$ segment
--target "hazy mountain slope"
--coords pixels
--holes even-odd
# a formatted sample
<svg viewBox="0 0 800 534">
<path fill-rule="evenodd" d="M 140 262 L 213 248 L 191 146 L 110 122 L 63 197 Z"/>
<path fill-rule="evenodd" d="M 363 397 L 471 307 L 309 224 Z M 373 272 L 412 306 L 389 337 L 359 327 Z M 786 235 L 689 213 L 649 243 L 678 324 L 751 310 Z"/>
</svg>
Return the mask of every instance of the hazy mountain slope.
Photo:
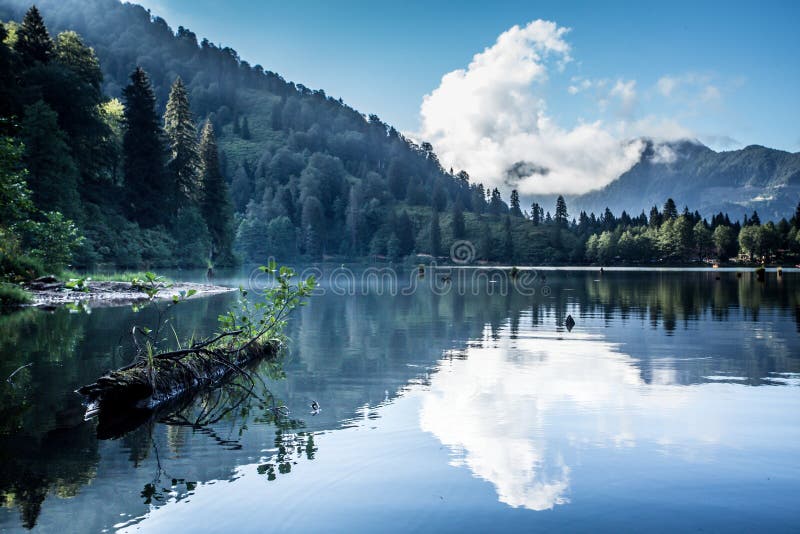
<svg viewBox="0 0 800 534">
<path fill-rule="evenodd" d="M 687 205 L 705 216 L 722 211 L 738 218 L 745 212 L 758 211 L 762 218 L 791 217 L 800 197 L 800 153 L 791 153 L 754 145 L 737 151 L 716 152 L 698 142 L 680 141 L 666 144 L 654 149 L 651 143 L 645 151 L 640 162 L 613 182 L 600 190 L 568 198 L 568 204 L 573 215 L 582 210 L 600 213 L 608 206 L 618 215 L 623 209 L 632 214 L 637 214 L 653 205 L 662 206 L 666 198 L 672 197 L 680 207 Z"/>
</svg>

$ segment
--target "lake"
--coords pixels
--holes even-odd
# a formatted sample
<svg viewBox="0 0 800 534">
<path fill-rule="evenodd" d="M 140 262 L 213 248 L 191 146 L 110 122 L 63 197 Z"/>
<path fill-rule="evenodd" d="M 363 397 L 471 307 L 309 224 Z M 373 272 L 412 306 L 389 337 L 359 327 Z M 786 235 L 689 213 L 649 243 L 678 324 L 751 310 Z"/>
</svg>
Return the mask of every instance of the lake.
<svg viewBox="0 0 800 534">
<path fill-rule="evenodd" d="M 33 363 L 0 386 L 0 528 L 5 531 L 101 532 L 114 530 L 155 532 L 378 531 L 624 530 L 797 531 L 800 485 L 800 272 L 769 273 L 762 283 L 749 271 L 527 270 L 514 280 L 499 270 L 455 269 L 418 278 L 416 270 L 356 272 L 322 269 L 319 293 L 294 314 L 287 332 L 291 340 L 282 369 L 265 364 L 258 368 L 271 395 L 254 398 L 234 387 L 208 392 L 174 412 L 122 428 L 106 428 L 95 419 L 84 421 L 84 407 L 74 389 L 131 360 L 130 327 L 153 320 L 153 310 L 135 312 L 129 307 L 45 311 L 29 309 L 0 317 L 0 375 L 4 378 L 23 364 Z M 174 326 L 179 336 L 207 336 L 236 297 L 233 293 L 188 301 L 176 308 Z M 225 284 L 257 285 L 264 281 L 242 274 L 222 278 Z M 290 410 L 286 417 L 269 408 L 283 404 Z M 322 410 L 312 414 L 311 400 L 318 401 Z"/>
</svg>

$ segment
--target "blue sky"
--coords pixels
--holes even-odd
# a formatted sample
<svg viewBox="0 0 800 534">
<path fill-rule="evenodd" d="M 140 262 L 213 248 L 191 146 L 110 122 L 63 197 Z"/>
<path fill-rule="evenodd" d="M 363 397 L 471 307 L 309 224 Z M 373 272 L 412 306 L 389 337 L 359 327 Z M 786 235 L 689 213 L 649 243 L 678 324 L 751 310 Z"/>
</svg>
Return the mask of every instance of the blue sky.
<svg viewBox="0 0 800 534">
<path fill-rule="evenodd" d="M 174 29 L 181 24 L 214 42 L 234 47 L 243 58 L 312 88 L 321 88 L 365 113 L 374 113 L 406 133 L 433 138 L 434 146 L 458 167 L 470 163 L 458 148 L 463 140 L 442 131 L 442 125 L 419 117 L 424 96 L 441 89 L 442 76 L 458 69 L 467 69 L 474 56 L 495 45 L 499 36 L 516 25 L 522 27 L 539 18 L 569 31 L 558 35 L 570 50 L 545 53 L 539 60 L 547 75 L 537 79 L 522 103 L 532 106 L 564 135 L 573 134 L 581 124 L 594 124 L 600 132 L 621 140 L 644 135 L 659 138 L 694 137 L 719 150 L 759 144 L 796 152 L 800 146 L 800 2 L 491 2 L 323 2 L 172 0 L 146 0 L 140 3 L 166 19 Z M 473 90 L 465 85 L 442 94 L 438 101 L 472 102 L 498 113 L 498 101 L 450 98 Z M 551 150 L 533 143 L 528 150 Z M 527 121 L 513 128 L 529 128 Z"/>
</svg>

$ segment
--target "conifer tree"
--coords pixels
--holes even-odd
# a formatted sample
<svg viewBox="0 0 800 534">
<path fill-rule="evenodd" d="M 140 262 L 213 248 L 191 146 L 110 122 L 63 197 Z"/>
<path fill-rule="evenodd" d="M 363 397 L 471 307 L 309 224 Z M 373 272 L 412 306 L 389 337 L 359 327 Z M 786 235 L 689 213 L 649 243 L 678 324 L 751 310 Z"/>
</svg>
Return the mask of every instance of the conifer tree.
<svg viewBox="0 0 800 534">
<path fill-rule="evenodd" d="M 25 163 L 28 170 L 28 184 L 33 194 L 33 200 L 37 208 L 46 211 L 59 211 L 72 219 L 80 214 L 80 205 L 77 187 L 77 170 L 73 160 L 63 131 L 58 128 L 57 115 L 45 102 L 39 101 L 25 108 L 24 118 L 21 125 L 22 140 L 25 147 Z"/>
<path fill-rule="evenodd" d="M 522 212 L 520 206 L 520 200 L 518 191 L 516 189 L 511 191 L 510 204 L 511 215 L 518 217 L 522 217 Z"/>
<path fill-rule="evenodd" d="M 168 166 L 176 185 L 179 203 L 183 205 L 199 201 L 200 184 L 199 179 L 199 160 L 195 126 L 186 89 L 180 77 L 177 77 L 172 85 L 164 116 L 164 129 L 170 145 L 170 160 Z"/>
<path fill-rule="evenodd" d="M 673 199 L 669 198 L 665 203 L 663 209 L 663 218 L 664 220 L 677 218 L 678 214 L 676 205 Z"/>
<path fill-rule="evenodd" d="M 568 214 L 566 204 L 564 199 L 562 195 L 559 195 L 557 199 L 554 219 L 556 224 L 560 227 L 566 227 L 568 222 Z"/>
<path fill-rule="evenodd" d="M 401 257 L 407 256 L 413 252 L 415 245 L 414 230 L 413 225 L 406 211 L 404 209 L 397 218 L 396 223 L 395 232 L 399 241 L 399 248 L 398 252 Z"/>
<path fill-rule="evenodd" d="M 202 193 L 201 211 L 208 227 L 212 240 L 212 261 L 217 263 L 228 264 L 233 262 L 232 247 L 233 217 L 233 207 L 229 195 L 228 188 L 220 169 L 217 145 L 211 121 L 207 120 L 202 131 L 199 153 L 200 165 L 200 174 L 202 185 Z"/>
<path fill-rule="evenodd" d="M 242 139 L 246 140 L 250 140 L 251 138 L 251 134 L 250 132 L 248 120 L 246 116 L 242 118 L 241 131 L 241 135 Z"/>
<path fill-rule="evenodd" d="M 542 212 L 543 210 L 537 202 L 533 202 L 531 208 L 531 220 L 534 226 L 537 226 L 542 223 Z"/>
<path fill-rule="evenodd" d="M 15 73 L 13 52 L 10 47 L 6 45 L 5 41 L 8 35 L 6 27 L 0 21 L 0 119 L 7 119 L 17 113 L 17 100 L 18 94 L 17 81 Z M 0 120 L 0 134 L 10 133 L 11 128 L 7 121 Z"/>
<path fill-rule="evenodd" d="M 20 26 L 17 32 L 17 40 L 15 44 L 15 49 L 19 56 L 22 65 L 28 67 L 38 63 L 45 63 L 49 62 L 53 55 L 54 49 L 54 43 L 48 32 L 41 15 L 36 6 L 32 6 L 26 13 Z"/>
<path fill-rule="evenodd" d="M 513 260 L 514 254 L 513 239 L 511 221 L 510 216 L 506 214 L 504 221 L 504 240 L 503 247 L 504 259 L 509 260 Z"/>
<path fill-rule="evenodd" d="M 463 239 L 465 234 L 465 224 L 462 205 L 460 199 L 453 204 L 452 221 L 452 228 L 451 228 L 454 239 Z"/>
<path fill-rule="evenodd" d="M 131 82 L 123 91 L 125 106 L 124 116 L 126 128 L 123 138 L 124 168 L 124 176 L 127 205 L 132 218 L 144 226 L 155 226 L 166 222 L 169 213 L 175 211 L 169 209 L 172 198 L 173 189 L 165 178 L 164 162 L 165 152 L 162 137 L 162 132 L 156 112 L 156 100 L 148 76 L 141 68 L 137 67 L 130 77 Z"/>
<path fill-rule="evenodd" d="M 432 211 L 432 216 L 430 226 L 430 254 L 436 258 L 440 253 L 441 247 L 441 234 L 438 210 L 434 209 Z"/>
</svg>

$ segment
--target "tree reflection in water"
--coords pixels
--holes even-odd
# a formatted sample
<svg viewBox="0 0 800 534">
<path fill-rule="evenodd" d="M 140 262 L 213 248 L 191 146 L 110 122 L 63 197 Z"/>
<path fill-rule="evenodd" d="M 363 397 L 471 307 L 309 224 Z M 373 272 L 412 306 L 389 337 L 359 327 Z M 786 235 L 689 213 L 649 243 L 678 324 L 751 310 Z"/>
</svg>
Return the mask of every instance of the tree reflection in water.
<svg viewBox="0 0 800 534">
<path fill-rule="evenodd" d="M 613 385 L 621 391 L 634 391 L 644 385 L 702 384 L 719 380 L 714 375 L 738 378 L 737 383 L 760 385 L 781 383 L 780 374 L 800 372 L 795 338 L 800 328 L 800 277 L 790 271 L 761 283 L 748 274 L 718 273 L 655 273 L 560 271 L 546 273 L 550 295 L 490 294 L 486 285 L 459 293 L 459 279 L 453 278 L 451 293 L 435 294 L 424 286 L 410 296 L 366 291 L 352 296 L 325 295 L 315 298 L 290 322 L 288 375 L 279 387 L 281 397 L 289 406 L 307 406 L 312 397 L 321 400 L 325 410 L 313 420 L 314 431 L 339 428 L 364 406 L 376 406 L 416 383 L 438 392 L 444 373 L 426 373 L 426 369 L 443 365 L 443 357 L 454 365 L 472 365 L 476 348 L 505 343 L 529 343 L 530 331 L 576 341 L 591 323 L 598 338 L 586 341 L 585 348 L 597 342 L 623 347 L 626 386 Z M 148 414 L 136 430 L 107 433 L 119 439 L 108 442 L 97 441 L 98 421 L 83 422 L 83 407 L 73 390 L 109 370 L 127 363 L 125 344 L 130 323 L 139 321 L 128 308 L 105 308 L 82 314 L 63 309 L 51 313 L 32 309 L 0 317 L 0 500 L 5 507 L 18 509 L 23 527 L 32 528 L 50 496 L 72 498 L 94 479 L 122 485 L 136 481 L 136 505 L 154 505 L 190 494 L 195 484 L 236 477 L 238 466 L 257 460 L 266 482 L 292 471 L 296 462 L 312 460 L 317 446 L 313 433 L 290 415 L 274 412 L 281 404 L 260 390 L 258 397 L 249 395 L 249 383 L 208 392 L 194 402 L 153 418 Z M 554 447 L 533 440 L 522 448 L 518 458 L 528 458 L 540 495 L 566 499 L 570 476 L 568 458 L 559 459 Z M 188 301 L 175 320 L 179 334 L 205 336 L 216 327 L 216 316 L 230 305 L 227 296 Z M 669 360 L 657 351 L 693 339 L 692 359 Z M 510 502 L 534 502 L 534 497 L 503 482 L 503 492 Z M 441 431 L 444 443 L 470 442 L 473 438 Z M 121 497 L 114 504 L 137 515 L 143 511 Z M 33 363 L 15 376 L 12 385 L 4 379 L 17 368 Z M 578 323 L 570 334 L 564 324 L 568 314 Z M 477 453 L 470 460 L 483 473 L 481 455 Z M 154 470 L 143 478 L 131 466 Z M 510 363 L 498 367 L 512 374 L 519 370 Z M 217 451 L 208 455 L 196 437 Z M 92 495 L 89 506 L 104 506 Z M 259 369 L 266 382 L 271 370 Z"/>
</svg>

